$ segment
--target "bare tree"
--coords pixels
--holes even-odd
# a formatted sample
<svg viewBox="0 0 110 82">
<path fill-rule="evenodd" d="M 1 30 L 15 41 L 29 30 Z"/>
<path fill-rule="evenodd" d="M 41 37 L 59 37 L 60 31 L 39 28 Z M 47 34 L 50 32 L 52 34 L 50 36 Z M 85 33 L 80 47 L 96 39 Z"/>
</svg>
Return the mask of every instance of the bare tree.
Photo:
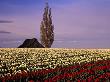
<svg viewBox="0 0 110 82">
<path fill-rule="evenodd" d="M 54 39 L 54 34 L 53 29 L 54 31 L 54 27 L 52 23 L 51 9 L 51 7 L 50 9 L 47 2 L 46 5 L 46 6 L 44 10 L 43 19 L 41 23 L 40 30 L 40 36 L 41 44 L 46 48 L 50 48 L 53 43 Z"/>
</svg>

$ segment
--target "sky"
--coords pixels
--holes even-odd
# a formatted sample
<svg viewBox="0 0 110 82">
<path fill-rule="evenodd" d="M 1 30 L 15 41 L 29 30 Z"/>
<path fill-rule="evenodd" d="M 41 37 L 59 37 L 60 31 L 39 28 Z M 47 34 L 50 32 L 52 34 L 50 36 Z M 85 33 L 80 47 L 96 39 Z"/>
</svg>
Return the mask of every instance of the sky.
<svg viewBox="0 0 110 82">
<path fill-rule="evenodd" d="M 56 47 L 63 47 L 90 48 L 110 48 L 110 23 L 110 0 L 48 0 L 49 4 L 49 5 L 52 9 L 52 16 L 54 27 L 55 37 L 55 41 L 58 41 L 53 45 Z M 19 46 L 16 44 L 15 46 L 16 40 L 20 45 L 20 41 L 22 41 L 26 39 L 27 38 L 31 38 L 35 37 L 38 39 L 39 39 L 40 29 L 40 25 L 43 17 L 43 13 L 45 5 L 45 0 L 0 0 L 0 47 L 14 47 Z M 59 44 L 63 41 L 62 45 L 59 46 Z M 73 45 L 73 46 L 71 45 L 72 43 Z"/>
</svg>

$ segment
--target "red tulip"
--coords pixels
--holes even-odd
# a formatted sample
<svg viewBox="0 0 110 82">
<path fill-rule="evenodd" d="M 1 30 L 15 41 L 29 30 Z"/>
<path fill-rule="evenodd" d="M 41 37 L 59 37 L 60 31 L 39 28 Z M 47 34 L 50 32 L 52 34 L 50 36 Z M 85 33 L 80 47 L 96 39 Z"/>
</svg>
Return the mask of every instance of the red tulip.
<svg viewBox="0 0 110 82">
<path fill-rule="evenodd" d="M 28 81 L 31 82 L 35 82 L 32 80 Z"/>
</svg>

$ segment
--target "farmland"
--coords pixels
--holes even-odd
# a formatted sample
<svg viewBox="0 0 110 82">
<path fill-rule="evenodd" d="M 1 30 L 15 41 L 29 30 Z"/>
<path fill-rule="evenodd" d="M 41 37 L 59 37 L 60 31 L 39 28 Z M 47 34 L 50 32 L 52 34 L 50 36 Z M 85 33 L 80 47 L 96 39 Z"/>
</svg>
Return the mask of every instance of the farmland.
<svg viewBox="0 0 110 82">
<path fill-rule="evenodd" d="M 47 78 L 48 79 L 47 82 L 53 80 L 51 79 L 52 77 L 56 76 L 58 78 L 59 75 L 60 77 L 64 74 L 71 74 L 68 77 L 68 80 L 73 78 L 73 76 L 70 72 L 72 71 L 69 71 L 64 73 L 62 72 L 67 70 L 65 69 L 67 68 L 69 69 L 72 68 L 68 66 L 76 66 L 77 69 L 78 68 L 87 64 L 89 65 L 89 64 L 91 65 L 90 68 L 87 67 L 82 69 L 83 68 L 79 69 L 79 71 L 85 69 L 86 72 L 88 70 L 86 69 L 90 69 L 94 70 L 95 68 L 92 69 L 91 66 L 93 66 L 94 62 L 101 62 L 102 59 L 103 61 L 104 59 L 103 64 L 95 64 L 97 65 L 95 66 L 100 65 L 102 66 L 100 69 L 104 69 L 109 68 L 110 67 L 109 65 L 110 64 L 106 62 L 109 61 L 110 55 L 110 49 L 76 49 L 58 48 L 42 48 L 38 49 L 32 48 L 20 48 L 22 49 L 14 48 L 1 48 L 0 51 L 0 76 L 3 80 L 3 77 L 8 76 L 6 75 L 13 76 L 17 74 L 17 73 L 24 72 L 28 75 L 27 72 L 38 72 L 43 70 L 48 74 L 49 71 L 46 71 L 50 69 L 51 71 L 53 70 L 51 77 L 50 79 L 46 77 L 45 80 L 45 82 Z M 62 71 L 58 72 L 61 68 L 66 68 Z M 104 66 L 108 65 L 109 67 L 105 67 L 105 68 L 103 66 Z M 89 73 L 93 73 L 90 70 L 88 72 Z M 106 73 L 109 75 L 110 75 L 108 72 Z M 67 76 L 66 76 L 62 78 L 66 78 Z M 74 70 L 72 69 L 73 71 L 71 72 L 74 72 Z M 103 70 L 100 72 L 104 72 Z M 80 66 L 77 67 L 77 65 L 78 65 Z M 81 76 L 80 76 L 80 77 L 84 78 Z M 99 59 L 100 61 L 98 61 Z"/>
</svg>

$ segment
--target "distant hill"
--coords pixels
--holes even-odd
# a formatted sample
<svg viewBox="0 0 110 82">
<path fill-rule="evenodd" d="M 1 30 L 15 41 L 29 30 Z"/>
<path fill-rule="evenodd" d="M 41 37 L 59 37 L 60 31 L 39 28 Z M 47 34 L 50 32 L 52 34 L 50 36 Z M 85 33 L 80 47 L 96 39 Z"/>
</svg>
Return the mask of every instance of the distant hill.
<svg viewBox="0 0 110 82">
<path fill-rule="evenodd" d="M 44 48 L 44 46 L 40 44 L 36 38 L 32 38 L 34 39 L 27 39 L 23 42 L 24 43 L 17 48 Z"/>
</svg>

